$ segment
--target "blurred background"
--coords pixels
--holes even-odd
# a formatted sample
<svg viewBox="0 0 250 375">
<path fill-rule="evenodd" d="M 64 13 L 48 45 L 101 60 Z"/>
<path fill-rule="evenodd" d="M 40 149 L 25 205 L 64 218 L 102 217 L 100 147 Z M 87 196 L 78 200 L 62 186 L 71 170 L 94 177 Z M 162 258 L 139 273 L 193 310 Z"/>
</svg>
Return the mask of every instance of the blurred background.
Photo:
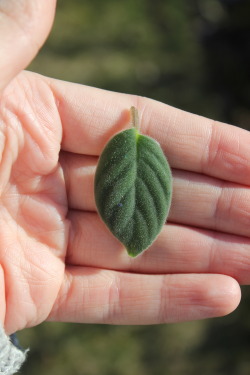
<svg viewBox="0 0 250 375">
<path fill-rule="evenodd" d="M 111 90 L 147 96 L 185 110 L 239 126 L 250 130 L 250 0 L 70 0 L 59 0 L 55 23 L 50 37 L 29 69 L 52 77 Z M 22 374 L 85 375 L 194 375 L 250 375 L 250 287 L 242 287 L 243 297 L 240 307 L 234 313 L 227 317 L 196 322 L 143 327 L 137 326 L 117 326 L 46 323 L 31 329 L 24 330 L 19 336 L 22 346 L 31 348 L 28 361 L 22 370 Z"/>
</svg>

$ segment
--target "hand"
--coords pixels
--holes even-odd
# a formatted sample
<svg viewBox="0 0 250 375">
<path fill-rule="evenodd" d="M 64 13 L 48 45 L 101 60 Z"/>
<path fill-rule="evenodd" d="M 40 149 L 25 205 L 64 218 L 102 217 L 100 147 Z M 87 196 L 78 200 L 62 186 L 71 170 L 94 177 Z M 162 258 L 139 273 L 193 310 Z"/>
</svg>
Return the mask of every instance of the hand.
<svg viewBox="0 0 250 375">
<path fill-rule="evenodd" d="M 1 318 L 8 333 L 49 320 L 95 323 L 136 324 L 149 324 L 199 319 L 227 314 L 236 308 L 240 299 L 239 283 L 249 284 L 250 280 L 250 243 L 249 239 L 250 185 L 250 153 L 249 148 L 250 136 L 247 131 L 190 114 L 149 99 L 114 93 L 51 79 L 27 72 L 22 72 L 7 86 L 2 95 L 0 112 L 1 144 L 0 184 L 1 188 L 0 281 Z M 128 126 L 128 110 L 133 105 L 138 108 L 141 119 L 141 132 L 159 140 L 173 169 L 174 183 L 173 201 L 168 222 L 151 248 L 137 258 L 131 260 L 121 245 L 108 231 L 96 212 L 93 193 L 93 180 L 98 157 L 107 141 L 112 135 Z"/>
</svg>

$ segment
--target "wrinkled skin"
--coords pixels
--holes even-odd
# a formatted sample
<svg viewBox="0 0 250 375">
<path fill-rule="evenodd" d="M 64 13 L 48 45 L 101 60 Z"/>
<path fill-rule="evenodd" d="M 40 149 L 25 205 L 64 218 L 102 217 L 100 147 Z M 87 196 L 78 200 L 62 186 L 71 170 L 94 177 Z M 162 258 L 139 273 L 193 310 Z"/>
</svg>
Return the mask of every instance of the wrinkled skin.
<svg viewBox="0 0 250 375">
<path fill-rule="evenodd" d="M 149 99 L 114 93 L 51 79 L 22 70 L 29 63 L 48 34 L 53 18 L 53 2 L 24 0 L 19 3 L 24 7 L 22 13 L 19 8 L 14 13 L 2 2 L 0 8 L 5 21 L 0 24 L 1 35 L 9 35 L 0 39 L 5 53 L 1 56 L 0 83 L 1 90 L 0 111 L 0 150 L 1 154 L 0 175 L 1 200 L 0 219 L 0 319 L 8 333 L 49 320 L 81 322 L 125 324 L 149 324 L 199 319 L 228 314 L 236 308 L 240 300 L 240 284 L 250 284 L 250 246 L 249 235 L 250 199 L 250 136 L 247 131 L 190 114 Z M 111 135 L 129 126 L 129 108 L 133 105 L 138 108 L 141 119 L 141 131 L 159 141 L 173 169 L 174 185 L 173 201 L 168 222 L 151 248 L 137 258 L 130 260 L 121 244 L 111 235 L 97 214 L 93 194 L 93 180 L 98 157 Z M 9 37 L 14 41 L 10 46 Z"/>
</svg>

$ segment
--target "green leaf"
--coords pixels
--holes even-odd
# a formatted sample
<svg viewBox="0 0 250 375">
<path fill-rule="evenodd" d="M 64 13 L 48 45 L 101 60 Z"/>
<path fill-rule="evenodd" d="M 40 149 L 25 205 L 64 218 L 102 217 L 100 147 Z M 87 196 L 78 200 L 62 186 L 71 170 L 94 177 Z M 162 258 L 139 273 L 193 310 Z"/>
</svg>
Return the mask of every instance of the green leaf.
<svg viewBox="0 0 250 375">
<path fill-rule="evenodd" d="M 95 176 L 95 198 L 98 211 L 102 219 L 110 230 L 125 246 L 129 255 L 135 257 L 150 246 L 159 233 L 166 220 L 170 207 L 172 192 L 172 177 L 169 165 L 158 143 L 153 139 L 147 136 L 141 135 L 135 127 L 121 132 L 116 135 L 109 141 L 100 157 Z"/>
</svg>

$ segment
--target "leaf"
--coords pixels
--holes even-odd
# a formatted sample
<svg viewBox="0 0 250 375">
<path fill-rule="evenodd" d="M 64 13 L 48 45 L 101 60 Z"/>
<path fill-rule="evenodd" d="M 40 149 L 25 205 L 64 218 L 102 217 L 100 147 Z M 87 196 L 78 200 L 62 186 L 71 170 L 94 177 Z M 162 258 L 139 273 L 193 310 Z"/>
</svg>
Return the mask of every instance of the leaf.
<svg viewBox="0 0 250 375">
<path fill-rule="evenodd" d="M 169 165 L 158 143 L 153 139 L 147 136 L 139 134 L 137 128 L 132 128 L 121 132 L 114 136 L 108 143 L 101 154 L 97 168 L 95 178 L 95 198 L 98 211 L 102 219 L 110 230 L 125 246 L 129 255 L 135 257 L 150 246 L 161 230 L 166 220 L 170 207 L 172 192 L 172 177 Z"/>
</svg>

